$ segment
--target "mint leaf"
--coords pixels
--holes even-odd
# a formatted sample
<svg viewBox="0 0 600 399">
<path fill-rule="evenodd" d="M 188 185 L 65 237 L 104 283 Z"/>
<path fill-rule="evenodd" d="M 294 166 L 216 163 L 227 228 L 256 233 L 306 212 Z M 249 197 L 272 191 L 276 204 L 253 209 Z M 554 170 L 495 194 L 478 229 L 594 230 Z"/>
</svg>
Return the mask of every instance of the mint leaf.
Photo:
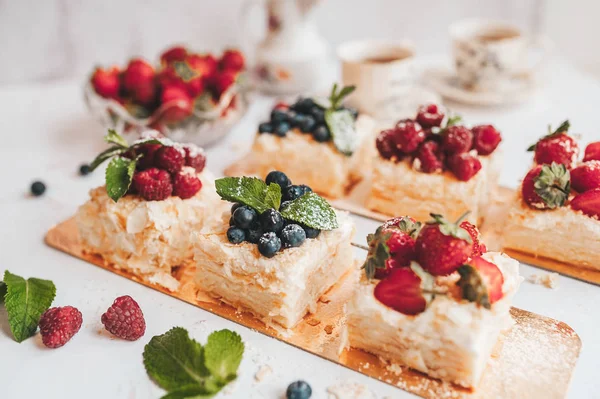
<svg viewBox="0 0 600 399">
<path fill-rule="evenodd" d="M 330 109 L 325 112 L 325 121 L 332 135 L 335 147 L 343 154 L 349 156 L 355 151 L 358 143 L 354 120 L 351 113 L 347 110 L 339 110 L 337 111 Z"/>
<path fill-rule="evenodd" d="M 128 144 L 126 140 L 113 129 L 109 129 L 107 134 L 104 138 L 104 140 L 108 143 L 116 144 L 116 145 L 124 148 L 128 148 Z"/>
<path fill-rule="evenodd" d="M 279 203 L 281 199 L 281 191 L 276 188 L 271 188 L 272 184 L 268 187 L 264 181 L 260 179 L 252 177 L 226 177 L 215 180 L 216 191 L 222 199 L 233 202 L 238 202 L 255 209 L 259 214 Z"/>
<path fill-rule="evenodd" d="M 236 378 L 237 374 L 237 370 L 240 364 L 244 350 L 244 345 L 239 334 L 226 329 L 211 333 L 208 338 L 207 343 L 204 348 L 205 360 L 205 365 L 213 376 L 226 383 Z"/>
<path fill-rule="evenodd" d="M 338 227 L 337 217 L 335 211 L 326 200 L 313 192 L 309 192 L 290 202 L 281 212 L 283 217 L 305 225 L 309 227 L 321 230 L 332 230 Z"/>
<path fill-rule="evenodd" d="M 269 207 L 278 210 L 280 206 L 282 197 L 281 188 L 277 183 L 271 183 L 267 188 L 265 195 L 265 204 Z"/>
<path fill-rule="evenodd" d="M 4 283 L 6 286 L 5 305 L 8 315 L 8 320 L 12 334 L 17 342 L 21 342 L 35 334 L 41 315 L 49 308 L 53 301 L 56 293 L 56 288 L 52 281 L 34 278 L 24 279 L 5 270 L 4 279 Z"/>
<path fill-rule="evenodd" d="M 0 281 L 0 304 L 4 302 L 4 300 L 7 290 L 6 284 L 2 281 Z"/>
<path fill-rule="evenodd" d="M 128 149 L 120 146 L 113 146 L 102 152 L 90 163 L 90 167 L 92 171 L 94 170 L 101 164 L 114 156 L 120 155 L 124 154 Z"/>
<path fill-rule="evenodd" d="M 212 392 L 203 387 L 195 386 L 188 386 L 190 387 L 185 387 L 172 391 L 166 395 L 165 395 L 160 399 L 197 399 L 212 398 L 219 391 Z"/>
<path fill-rule="evenodd" d="M 122 157 L 112 158 L 106 170 L 106 187 L 107 193 L 111 199 L 116 202 L 126 194 L 131 184 L 136 165 L 137 160 L 132 160 Z"/>
</svg>

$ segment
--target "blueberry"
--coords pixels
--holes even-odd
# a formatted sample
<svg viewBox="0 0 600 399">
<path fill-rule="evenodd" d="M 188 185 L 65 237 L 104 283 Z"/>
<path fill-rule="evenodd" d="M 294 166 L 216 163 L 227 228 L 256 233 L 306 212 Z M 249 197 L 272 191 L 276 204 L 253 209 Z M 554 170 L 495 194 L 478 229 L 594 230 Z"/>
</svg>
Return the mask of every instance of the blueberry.
<svg viewBox="0 0 600 399">
<path fill-rule="evenodd" d="M 235 226 L 235 222 L 233 216 L 231 216 L 229 220 L 229 224 L 230 228 L 231 226 Z"/>
<path fill-rule="evenodd" d="M 325 142 L 330 140 L 331 139 L 331 135 L 327 127 L 323 125 L 319 125 L 312 133 L 314 138 L 317 142 Z"/>
<path fill-rule="evenodd" d="M 237 208 L 233 214 L 233 219 L 236 226 L 242 229 L 249 229 L 255 226 L 257 221 L 258 216 L 255 210 L 247 206 L 241 206 Z"/>
<path fill-rule="evenodd" d="M 237 244 L 239 244 L 245 240 L 246 236 L 244 230 L 241 229 L 237 227 L 230 227 L 227 231 L 227 237 L 230 243 Z"/>
<path fill-rule="evenodd" d="M 310 98 L 299 98 L 296 103 L 291 106 L 292 107 L 290 108 L 299 113 L 305 114 L 309 114 L 310 113 L 313 106 L 315 106 L 315 105 L 314 101 Z"/>
<path fill-rule="evenodd" d="M 313 239 L 318 237 L 321 231 L 322 230 L 312 228 L 307 226 L 303 226 L 304 231 L 306 236 L 306 238 Z"/>
<path fill-rule="evenodd" d="M 264 122 L 264 123 L 259 124 L 258 130 L 259 128 L 259 133 L 273 133 L 274 129 L 272 124 L 268 122 Z"/>
<path fill-rule="evenodd" d="M 263 231 L 259 229 L 249 229 L 246 233 L 246 241 L 247 241 L 253 244 L 257 244 L 260 238 L 263 234 Z"/>
<path fill-rule="evenodd" d="M 309 192 L 310 192 L 314 191 L 308 186 L 303 184 L 297 186 L 301 189 L 302 195 L 303 195 Z"/>
<path fill-rule="evenodd" d="M 302 195 L 304 194 L 303 190 L 300 186 L 294 185 L 290 185 L 283 190 L 283 200 L 286 201 L 290 201 L 294 200 L 298 198 Z"/>
<path fill-rule="evenodd" d="M 91 167 L 87 164 L 82 164 L 79 169 L 79 171 L 80 175 L 85 176 L 91 173 Z"/>
<path fill-rule="evenodd" d="M 286 111 L 279 109 L 273 109 L 271 113 L 270 118 L 271 122 L 277 124 L 281 122 L 286 122 L 290 119 L 288 119 L 288 114 Z"/>
<path fill-rule="evenodd" d="M 323 124 L 325 123 L 324 114 L 324 110 L 320 107 L 316 105 L 312 107 L 310 111 L 310 115 L 314 118 L 316 123 L 319 124 Z"/>
<path fill-rule="evenodd" d="M 290 119 L 290 121 L 293 127 L 301 128 L 300 127 L 304 121 L 307 116 L 302 114 L 298 114 L 294 113 L 293 118 Z"/>
<path fill-rule="evenodd" d="M 287 209 L 287 206 L 292 202 L 289 200 L 285 201 L 283 201 L 280 206 L 280 209 L 278 210 L 283 211 L 286 207 Z"/>
<path fill-rule="evenodd" d="M 265 181 L 268 186 L 271 183 L 275 183 L 279 185 L 283 192 L 283 189 L 291 184 L 291 182 L 289 178 L 283 172 L 279 171 L 271 171 L 266 177 Z"/>
<path fill-rule="evenodd" d="M 31 194 L 35 196 L 39 196 L 43 195 L 46 190 L 46 187 L 44 183 L 40 181 L 33 182 L 30 188 Z"/>
<path fill-rule="evenodd" d="M 274 232 L 265 232 L 260 238 L 257 246 L 260 253 L 264 256 L 270 258 L 274 256 L 281 248 L 281 241 Z"/>
<path fill-rule="evenodd" d="M 286 136 L 287 132 L 289 131 L 291 127 L 290 127 L 289 123 L 285 122 L 281 122 L 277 124 L 274 130 L 274 133 L 278 136 L 282 137 Z"/>
<path fill-rule="evenodd" d="M 306 239 L 306 235 L 304 229 L 300 225 L 296 224 L 289 224 L 282 229 L 281 236 L 281 240 L 284 248 L 299 247 Z"/>
<path fill-rule="evenodd" d="M 304 381 L 300 380 L 290 384 L 287 389 L 286 394 L 286 399 L 309 399 L 312 394 L 312 390 L 309 384 Z"/>
<path fill-rule="evenodd" d="M 283 229 L 284 225 L 284 221 L 282 216 L 276 209 L 270 208 L 272 209 L 268 209 L 259 216 L 259 220 L 261 229 L 265 232 L 272 232 L 279 233 Z"/>
<path fill-rule="evenodd" d="M 243 205 L 240 203 L 234 203 L 231 207 L 231 213 L 233 214 L 237 208 L 241 207 Z"/>
<path fill-rule="evenodd" d="M 304 116 L 303 120 L 298 126 L 300 130 L 304 133 L 308 133 L 312 132 L 316 125 L 316 121 L 315 120 L 312 116 L 308 115 L 309 116 Z"/>
</svg>

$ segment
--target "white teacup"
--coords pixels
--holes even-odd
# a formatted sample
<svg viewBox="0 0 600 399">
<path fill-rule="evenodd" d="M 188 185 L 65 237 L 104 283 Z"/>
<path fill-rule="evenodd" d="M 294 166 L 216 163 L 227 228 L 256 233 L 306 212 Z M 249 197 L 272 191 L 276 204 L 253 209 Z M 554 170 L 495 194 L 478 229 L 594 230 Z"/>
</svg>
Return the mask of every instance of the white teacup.
<svg viewBox="0 0 600 399">
<path fill-rule="evenodd" d="M 452 44 L 452 51 L 458 80 L 462 86 L 470 90 L 483 91 L 489 91 L 496 90 L 507 81 L 515 77 L 531 73 L 541 62 L 544 54 L 549 48 L 548 41 L 540 39 L 534 40 L 524 35 L 522 31 L 514 25 L 504 22 L 481 19 L 470 19 L 457 22 L 449 27 Z M 540 48 L 542 53 L 535 65 L 531 65 L 530 53 L 534 47 Z"/>
<path fill-rule="evenodd" d="M 344 85 L 356 85 L 356 91 L 348 99 L 348 103 L 362 112 L 376 117 L 385 114 L 392 104 L 409 91 L 414 80 L 413 62 L 415 53 L 412 45 L 408 42 L 395 42 L 376 40 L 364 40 L 345 43 L 339 46 L 337 53 L 342 63 L 342 81 Z"/>
</svg>

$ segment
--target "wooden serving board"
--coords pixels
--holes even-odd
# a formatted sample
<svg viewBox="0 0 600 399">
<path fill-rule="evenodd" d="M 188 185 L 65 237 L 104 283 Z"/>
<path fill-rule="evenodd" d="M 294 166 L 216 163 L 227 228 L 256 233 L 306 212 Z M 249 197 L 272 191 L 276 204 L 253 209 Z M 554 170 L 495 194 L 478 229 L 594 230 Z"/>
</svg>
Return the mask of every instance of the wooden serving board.
<svg viewBox="0 0 600 399">
<path fill-rule="evenodd" d="M 573 370 L 581 349 L 581 342 L 577 334 L 567 325 L 558 321 L 513 307 L 511 313 L 515 323 L 512 329 L 504 334 L 489 362 L 479 387 L 473 391 L 434 379 L 413 370 L 385 364 L 374 356 L 355 349 L 343 350 L 344 324 L 343 307 L 351 294 L 358 267 L 347 275 L 320 299 L 315 313 L 307 315 L 297 327 L 289 331 L 275 329 L 264 324 L 250 314 L 222 303 L 199 291 L 193 281 L 195 271 L 192 266 L 179 267 L 173 274 L 180 282 L 180 289 L 176 292 L 169 291 L 104 262 L 100 257 L 83 253 L 80 245 L 75 222 L 72 218 L 50 229 L 46 236 L 46 243 L 54 248 L 210 312 L 336 363 L 385 382 L 425 398 L 562 398 L 566 395 Z"/>
</svg>

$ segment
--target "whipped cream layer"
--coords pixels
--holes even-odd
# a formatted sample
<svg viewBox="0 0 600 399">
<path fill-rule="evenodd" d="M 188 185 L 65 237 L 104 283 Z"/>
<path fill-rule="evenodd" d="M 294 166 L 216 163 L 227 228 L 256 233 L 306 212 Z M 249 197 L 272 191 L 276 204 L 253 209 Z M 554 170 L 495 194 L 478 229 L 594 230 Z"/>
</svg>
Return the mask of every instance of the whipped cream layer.
<svg viewBox="0 0 600 399">
<path fill-rule="evenodd" d="M 225 302 L 253 313 L 268 324 L 275 322 L 287 328 L 295 326 L 307 312 L 314 311 L 318 299 L 354 266 L 351 242 L 351 238 L 354 232 L 354 224 L 347 213 L 337 211 L 339 227 L 331 231 L 324 231 L 315 239 L 307 239 L 300 247 L 283 249 L 270 259 L 259 254 L 256 244 L 249 243 L 233 244 L 228 242 L 226 235 L 228 214 L 224 215 L 221 226 L 214 231 L 196 234 L 194 259 L 196 266 L 196 282 L 203 291 Z"/>
<path fill-rule="evenodd" d="M 513 325 L 509 312 L 512 299 L 522 280 L 519 274 L 519 263 L 505 254 L 493 252 L 484 254 L 483 258 L 497 265 L 504 277 L 503 291 L 504 297 L 492 305 L 490 310 L 464 300 L 460 301 L 447 296 L 437 296 L 425 311 L 415 316 L 405 315 L 386 306 L 375 298 L 374 291 L 377 281 L 368 281 L 363 277 L 347 307 L 347 325 L 349 346 L 370 352 L 391 363 L 409 367 L 432 376 L 467 387 L 475 387 L 479 381 L 501 332 Z M 437 279 L 446 285 L 455 283 L 458 276 L 454 275 L 447 278 Z"/>
<path fill-rule="evenodd" d="M 147 201 L 135 195 L 127 195 L 115 202 L 107 195 L 105 187 L 99 187 L 90 191 L 90 200 L 80 207 L 75 217 L 78 227 L 80 240 L 84 249 L 88 253 L 101 255 L 105 262 L 112 264 L 117 268 L 127 270 L 151 282 L 162 286 L 170 290 L 176 290 L 179 284 L 171 275 L 172 268 L 191 262 L 193 255 L 191 238 L 191 232 L 200 230 L 212 220 L 213 224 L 221 214 L 226 204 L 220 200 L 215 191 L 213 178 L 209 172 L 205 171 L 198 175 L 204 186 L 194 197 L 184 200 L 174 195 L 163 201 Z"/>
</svg>

